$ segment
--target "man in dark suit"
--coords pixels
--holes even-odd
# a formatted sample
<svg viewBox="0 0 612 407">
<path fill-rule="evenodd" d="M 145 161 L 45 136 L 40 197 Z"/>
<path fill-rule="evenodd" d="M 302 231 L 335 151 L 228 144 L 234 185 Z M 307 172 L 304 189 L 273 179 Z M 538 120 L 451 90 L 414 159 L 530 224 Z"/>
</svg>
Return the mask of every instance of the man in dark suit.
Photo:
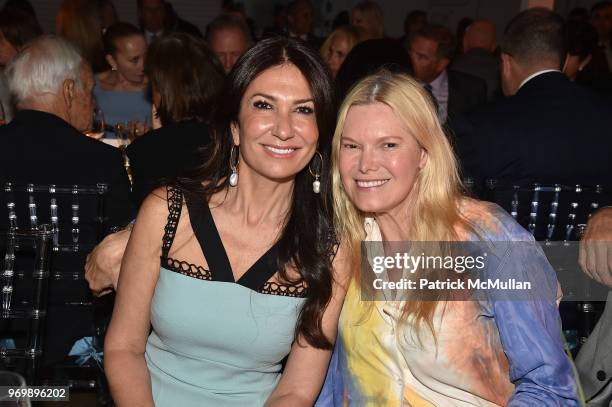
<svg viewBox="0 0 612 407">
<path fill-rule="evenodd" d="M 493 100 L 498 94 L 500 90 L 499 56 L 494 52 L 497 46 L 495 25 L 491 21 L 485 20 L 476 20 L 468 26 L 463 37 L 463 53 L 455 57 L 451 65 L 452 70 L 466 73 L 478 77 L 486 82 L 487 88 L 488 100 Z"/>
<path fill-rule="evenodd" d="M 503 93 L 508 97 L 468 115 L 467 120 L 458 131 L 457 149 L 465 174 L 478 182 L 491 178 L 497 179 L 501 184 L 530 182 L 592 185 L 597 184 L 612 185 L 612 162 L 609 155 L 612 150 L 612 109 L 589 91 L 569 81 L 560 71 L 565 54 L 562 18 L 549 10 L 531 9 L 517 15 L 507 27 L 501 46 L 501 76 Z"/>
<path fill-rule="evenodd" d="M 486 85 L 483 80 L 461 72 L 452 71 L 447 69 L 451 61 L 455 47 L 452 33 L 446 27 L 431 24 L 426 26 L 413 35 L 410 41 L 410 56 L 414 77 L 423 83 L 424 87 L 431 92 L 438 105 L 440 121 L 452 127 L 453 120 L 463 114 L 486 102 Z"/>
<path fill-rule="evenodd" d="M 82 134 L 91 128 L 93 103 L 92 90 L 94 83 L 91 69 L 74 47 L 64 40 L 54 36 L 44 36 L 27 45 L 13 60 L 6 69 L 10 90 L 16 100 L 18 111 L 10 124 L 0 127 L 0 143 L 4 157 L 0 161 L 0 185 L 8 181 L 21 185 L 30 183 L 41 185 L 55 184 L 59 186 L 108 184 L 109 190 L 105 205 L 108 225 L 124 226 L 134 216 L 130 202 L 129 184 L 119 150 Z M 75 340 L 91 334 L 92 316 L 84 307 L 68 307 L 60 305 L 48 308 L 45 360 L 50 363 L 62 360 L 67 354 Z M 50 284 L 49 303 L 81 302 L 89 296 L 87 284 L 82 281 L 55 281 Z M 52 259 L 53 270 L 83 272 L 84 254 L 79 258 L 61 253 Z M 0 229 L 6 230 L 7 218 L 3 216 L 0 220 Z M 64 224 L 60 218 L 60 229 L 70 224 L 70 219 L 64 218 Z"/>
<path fill-rule="evenodd" d="M 163 35 L 173 32 L 183 32 L 201 38 L 203 37 L 200 29 L 196 26 L 180 18 L 176 13 L 171 4 L 167 3 L 163 0 L 137 0 L 137 9 L 140 26 L 143 31 L 146 40 L 148 44 L 156 38 Z"/>
<path fill-rule="evenodd" d="M 312 33 L 314 18 L 314 8 L 309 0 L 293 0 L 287 7 L 287 35 L 292 38 L 301 39 L 318 52 L 318 51 L 322 44 L 323 40 Z"/>
</svg>

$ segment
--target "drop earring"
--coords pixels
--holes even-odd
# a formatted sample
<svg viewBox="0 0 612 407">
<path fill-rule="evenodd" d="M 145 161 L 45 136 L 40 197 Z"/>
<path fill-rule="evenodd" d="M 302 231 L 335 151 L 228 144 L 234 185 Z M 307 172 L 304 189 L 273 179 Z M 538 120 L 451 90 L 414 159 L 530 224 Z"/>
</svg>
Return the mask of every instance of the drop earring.
<svg viewBox="0 0 612 407">
<path fill-rule="evenodd" d="M 320 152 L 316 151 L 314 156 L 311 162 L 308 167 L 310 173 L 315 179 L 312 184 L 313 188 L 313 192 L 316 194 L 320 194 L 320 177 L 323 167 L 323 158 Z M 319 157 L 320 163 L 319 167 L 318 168 L 318 172 L 312 170 L 312 163 L 316 161 L 316 159 L 317 155 Z"/>
<path fill-rule="evenodd" d="M 231 173 L 229 178 L 229 182 L 230 186 L 234 187 L 237 186 L 238 182 L 238 173 L 237 168 L 239 160 L 238 155 L 238 147 L 237 145 L 233 145 L 230 154 L 230 165 Z"/>
</svg>

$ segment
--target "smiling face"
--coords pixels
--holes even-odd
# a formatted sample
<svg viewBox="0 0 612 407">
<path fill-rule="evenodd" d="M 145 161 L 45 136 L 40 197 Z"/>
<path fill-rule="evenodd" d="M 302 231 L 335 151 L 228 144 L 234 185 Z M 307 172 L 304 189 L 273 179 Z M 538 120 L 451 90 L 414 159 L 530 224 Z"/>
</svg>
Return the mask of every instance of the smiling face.
<svg viewBox="0 0 612 407">
<path fill-rule="evenodd" d="M 234 143 L 240 147 L 240 173 L 253 172 L 266 178 L 280 182 L 289 180 L 308 165 L 316 150 L 318 137 L 318 131 L 313 97 L 309 84 L 297 67 L 290 63 L 269 68 L 256 77 L 249 85 L 242 98 L 238 122 L 231 126 Z"/>
<path fill-rule="evenodd" d="M 341 138 L 338 166 L 344 190 L 351 201 L 362 212 L 379 214 L 384 213 L 395 213 L 407 209 L 410 194 L 415 184 L 417 177 L 427 160 L 427 154 L 411 133 L 388 105 L 377 102 L 372 104 L 351 106 L 347 113 Z"/>
</svg>

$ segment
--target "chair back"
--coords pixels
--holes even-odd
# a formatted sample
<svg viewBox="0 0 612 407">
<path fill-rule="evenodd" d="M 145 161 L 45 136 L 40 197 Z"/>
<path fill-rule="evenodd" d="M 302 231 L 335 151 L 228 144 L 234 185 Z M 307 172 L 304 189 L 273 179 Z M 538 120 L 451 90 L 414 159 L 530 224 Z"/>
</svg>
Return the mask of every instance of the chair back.
<svg viewBox="0 0 612 407">
<path fill-rule="evenodd" d="M 487 180 L 482 198 L 497 203 L 510 213 L 513 218 L 533 235 L 537 241 L 572 241 L 579 240 L 592 213 L 600 207 L 602 201 L 606 200 L 612 188 L 601 185 L 590 186 L 576 185 L 569 186 L 560 184 L 500 185 L 494 180 Z"/>
<path fill-rule="evenodd" d="M 97 243 L 105 236 L 107 229 L 104 204 L 105 196 L 108 190 L 108 185 L 100 183 L 94 186 L 85 186 L 73 185 L 69 186 L 49 185 L 19 185 L 6 182 L 0 195 L 0 202 L 6 210 L 4 217 L 8 230 L 37 230 L 39 224 L 44 223 L 51 225 L 53 234 L 53 252 L 71 251 L 76 252 L 84 249 L 83 244 L 93 247 Z"/>
<path fill-rule="evenodd" d="M 8 349 L 0 348 L 0 363 L 5 366 L 11 366 L 15 359 L 25 359 L 26 363 L 25 369 L 27 382 L 31 385 L 35 383 L 42 350 L 47 304 L 51 244 L 53 233 L 49 225 L 39 225 L 36 230 L 20 231 L 11 228 L 2 238 L 5 249 L 1 278 L 1 298 L 0 323 L 7 324 L 14 320 L 26 320 L 28 326 L 25 344 L 25 348 Z M 21 273 L 29 274 L 33 282 L 33 293 L 30 302 L 17 302 L 14 293 L 14 286 L 17 269 Z M 16 263 L 25 258 L 33 258 L 33 261 L 25 261 L 16 269 Z"/>
</svg>

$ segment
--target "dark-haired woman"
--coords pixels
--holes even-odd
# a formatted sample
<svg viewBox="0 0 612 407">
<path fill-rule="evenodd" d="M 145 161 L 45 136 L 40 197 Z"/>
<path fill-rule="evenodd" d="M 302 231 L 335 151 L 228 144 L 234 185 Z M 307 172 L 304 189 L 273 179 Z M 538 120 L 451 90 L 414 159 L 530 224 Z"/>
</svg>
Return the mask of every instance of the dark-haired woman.
<svg viewBox="0 0 612 407">
<path fill-rule="evenodd" d="M 105 343 L 105 369 L 117 406 L 151 405 L 162 406 L 311 406 L 317 397 L 327 366 L 344 292 L 344 255 L 336 251 L 327 207 L 329 190 L 328 151 L 334 112 L 330 79 L 316 53 L 297 41 L 284 38 L 271 38 L 258 43 L 241 57 L 231 72 L 212 157 L 203 164 L 197 176 L 179 179 L 177 184 L 153 191 L 143 202 L 126 250 L 119 279 L 115 308 Z M 288 360 L 281 378 L 281 361 L 289 354 Z"/>
<path fill-rule="evenodd" d="M 132 192 L 138 206 L 155 186 L 159 186 L 161 180 L 175 177 L 198 163 L 198 152 L 210 142 L 209 127 L 219 95 L 222 90 L 224 79 L 223 68 L 215 56 L 201 39 L 182 33 L 173 33 L 158 39 L 149 46 L 145 67 L 145 71 L 150 81 L 152 89 L 153 103 L 162 127 L 147 133 L 130 144 L 126 151 L 130 160 L 133 179 Z"/>
<path fill-rule="evenodd" d="M 103 72 L 96 76 L 96 85 L 94 89 L 94 94 L 98 108 L 102 109 L 106 123 L 111 126 L 118 124 L 131 124 L 135 129 L 136 135 L 142 135 L 146 128 L 146 123 L 150 121 L 151 113 L 151 102 L 148 96 L 148 80 L 144 70 L 144 64 L 147 48 L 144 36 L 140 30 L 129 23 L 120 22 L 111 25 L 107 28 L 103 37 L 107 61 L 111 69 Z M 115 136 L 108 131 L 105 137 L 110 138 Z"/>
</svg>

